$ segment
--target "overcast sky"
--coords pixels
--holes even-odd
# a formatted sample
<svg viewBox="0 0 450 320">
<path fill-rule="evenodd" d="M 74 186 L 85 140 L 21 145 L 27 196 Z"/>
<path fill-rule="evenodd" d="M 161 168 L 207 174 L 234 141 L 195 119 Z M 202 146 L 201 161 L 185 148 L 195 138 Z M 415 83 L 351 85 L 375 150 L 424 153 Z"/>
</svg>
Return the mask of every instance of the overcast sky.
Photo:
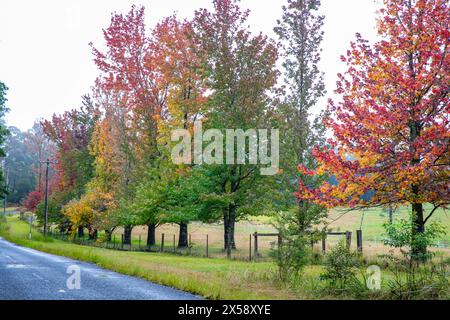
<svg viewBox="0 0 450 320">
<path fill-rule="evenodd" d="M 8 125 L 15 126 L 23 130 L 30 128 L 35 120 L 42 117 L 47 118 L 54 114 L 78 107 L 81 103 L 81 96 L 89 92 L 98 73 L 94 64 L 88 43 L 92 41 L 98 48 L 103 44 L 102 29 L 109 25 L 111 12 L 127 12 L 132 4 L 146 6 L 146 19 L 148 29 L 164 17 L 176 12 L 180 17 L 191 17 L 197 8 L 211 8 L 212 0 L 148 0 L 144 1 L 110 0 L 106 1 L 98 0 L 0 0 L 0 80 L 9 87 L 7 105 L 11 109 L 6 118 Z M 322 0 L 322 10 L 326 17 L 324 30 L 325 35 L 321 68 L 326 74 L 326 85 L 330 97 L 335 87 L 336 73 L 343 70 L 339 58 L 347 49 L 356 32 L 360 32 L 364 37 L 372 42 L 376 36 L 376 12 L 378 5 L 376 0 Z M 254 32 L 261 31 L 270 36 L 274 37 L 273 28 L 281 15 L 283 5 L 288 0 L 242 0 L 242 6 L 251 10 L 249 24 Z M 325 100 L 317 108 L 323 108 Z"/>
</svg>

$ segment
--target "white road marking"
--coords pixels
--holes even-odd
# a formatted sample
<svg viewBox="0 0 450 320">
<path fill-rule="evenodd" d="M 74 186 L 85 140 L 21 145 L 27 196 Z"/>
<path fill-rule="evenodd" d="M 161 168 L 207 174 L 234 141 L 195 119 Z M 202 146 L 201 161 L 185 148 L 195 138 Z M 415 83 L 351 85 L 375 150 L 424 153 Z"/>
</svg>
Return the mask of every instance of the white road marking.
<svg viewBox="0 0 450 320">
<path fill-rule="evenodd" d="M 41 280 L 44 280 L 44 278 L 43 278 L 37 274 L 36 273 L 32 273 L 32 275 Z"/>
<path fill-rule="evenodd" d="M 5 257 L 9 259 L 13 262 L 16 262 L 13 258 L 8 255 L 4 255 Z"/>
<path fill-rule="evenodd" d="M 8 264 L 7 263 L 6 268 L 24 269 L 31 268 L 33 267 L 29 265 L 17 264 Z"/>
</svg>

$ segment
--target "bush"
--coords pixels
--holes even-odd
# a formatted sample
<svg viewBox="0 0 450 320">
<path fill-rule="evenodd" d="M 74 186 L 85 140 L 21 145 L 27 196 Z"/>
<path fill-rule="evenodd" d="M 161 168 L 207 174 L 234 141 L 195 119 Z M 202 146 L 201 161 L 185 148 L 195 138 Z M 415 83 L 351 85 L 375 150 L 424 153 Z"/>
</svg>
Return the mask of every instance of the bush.
<svg viewBox="0 0 450 320">
<path fill-rule="evenodd" d="M 275 261 L 278 267 L 278 276 L 283 282 L 287 282 L 298 277 L 305 266 L 308 263 L 310 254 L 309 241 L 308 237 L 298 236 L 286 239 L 279 244 L 277 248 L 272 250 L 271 254 Z"/>
<path fill-rule="evenodd" d="M 385 245 L 400 249 L 402 253 L 408 260 L 420 261 L 424 262 L 432 259 L 432 253 L 428 252 L 424 254 L 418 253 L 414 253 L 413 247 L 428 247 L 434 245 L 441 236 L 445 235 L 445 227 L 439 223 L 434 221 L 428 224 L 427 227 L 423 233 L 413 234 L 413 225 L 411 221 L 412 219 L 407 220 L 405 219 L 400 219 L 400 220 L 391 224 L 386 222 L 383 226 L 387 236 L 384 241 Z"/>
<path fill-rule="evenodd" d="M 388 289 L 387 295 L 389 299 L 408 300 L 441 299 L 448 300 L 450 297 L 450 287 L 448 277 L 448 264 L 444 261 L 438 264 L 430 262 L 426 264 L 422 264 L 413 262 L 409 259 L 395 257 L 392 255 L 387 255 L 382 257 L 390 262 L 388 270 L 393 274 L 392 279 L 388 281 L 387 285 Z"/>
<path fill-rule="evenodd" d="M 347 247 L 344 241 L 340 241 L 325 257 L 324 266 L 325 272 L 321 276 L 321 280 L 326 280 L 331 288 L 339 289 L 343 290 L 356 284 L 359 286 L 359 282 L 356 277 L 357 268 L 361 265 L 357 254 L 350 251 Z"/>
<path fill-rule="evenodd" d="M 306 202 L 302 201 L 301 205 L 290 208 L 289 210 L 280 212 L 276 215 L 274 224 L 283 240 L 281 244 L 276 249 L 272 250 L 272 256 L 276 262 L 278 267 L 278 276 L 283 282 L 298 283 L 298 279 L 306 264 L 312 259 L 316 262 L 316 257 L 312 256 L 312 250 L 311 245 L 321 239 L 323 233 L 316 228 L 318 227 L 326 216 L 326 210 L 322 207 Z"/>
</svg>

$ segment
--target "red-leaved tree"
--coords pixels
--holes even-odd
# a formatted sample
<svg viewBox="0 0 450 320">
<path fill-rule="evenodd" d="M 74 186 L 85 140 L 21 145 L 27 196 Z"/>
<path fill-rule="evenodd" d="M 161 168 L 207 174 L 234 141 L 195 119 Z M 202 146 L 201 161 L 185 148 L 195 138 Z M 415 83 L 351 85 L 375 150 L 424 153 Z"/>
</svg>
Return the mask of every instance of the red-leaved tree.
<svg viewBox="0 0 450 320">
<path fill-rule="evenodd" d="M 330 100 L 329 107 L 331 115 L 325 122 L 335 135 L 330 141 L 331 149 L 315 149 L 314 154 L 319 164 L 319 169 L 315 171 L 299 168 L 303 172 L 312 175 L 326 173 L 336 178 L 337 183 L 325 182 L 315 190 L 301 183 L 297 196 L 327 207 L 345 206 L 352 208 L 372 206 L 410 204 L 412 208 L 412 237 L 424 233 L 426 224 L 437 208 L 449 206 L 450 200 L 449 183 L 450 155 L 449 151 L 450 129 L 449 121 L 450 55 L 449 48 L 450 34 L 449 30 L 450 14 L 447 0 L 385 0 L 378 24 L 380 39 L 372 48 L 359 34 L 342 61 L 347 62 L 348 70 L 344 75 L 340 74 L 336 92 L 342 99 L 338 104 Z M 413 253 L 426 253 L 426 245 L 422 243 L 412 248 Z M 432 211 L 425 212 L 423 203 L 432 203 Z M 362 196 L 370 191 L 374 194 L 369 200 Z"/>
<path fill-rule="evenodd" d="M 35 212 L 37 206 L 43 199 L 43 195 L 41 192 L 37 191 L 33 191 L 28 194 L 26 199 L 25 200 L 24 205 L 26 209 L 32 212 Z"/>
</svg>

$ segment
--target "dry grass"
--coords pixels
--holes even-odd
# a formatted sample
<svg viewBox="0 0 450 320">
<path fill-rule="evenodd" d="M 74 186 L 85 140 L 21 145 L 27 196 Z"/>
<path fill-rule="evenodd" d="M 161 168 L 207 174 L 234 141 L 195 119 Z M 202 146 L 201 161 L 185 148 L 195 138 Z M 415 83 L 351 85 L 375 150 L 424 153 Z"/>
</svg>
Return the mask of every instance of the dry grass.
<svg viewBox="0 0 450 320">
<path fill-rule="evenodd" d="M 58 255 L 95 263 L 102 267 L 128 275 L 140 277 L 154 282 L 173 287 L 211 299 L 298 299 L 311 298 L 307 292 L 295 292 L 277 285 L 273 280 L 275 265 L 271 263 L 252 263 L 221 259 L 213 259 L 179 256 L 167 254 L 117 251 L 100 248 L 82 246 L 67 242 L 51 239 L 45 241 L 40 234 L 33 230 L 33 240 L 28 240 L 28 226 L 26 222 L 20 221 L 17 216 L 10 216 L 6 227 L 0 228 L 0 233 L 5 239 L 30 248 Z M 312 266 L 308 268 L 314 275 L 318 267 Z"/>
<path fill-rule="evenodd" d="M 352 248 L 356 251 L 356 232 L 360 227 L 362 222 L 364 255 L 374 259 L 377 255 L 391 252 L 398 253 L 399 251 L 383 245 L 383 229 L 382 224 L 388 220 L 387 212 L 380 209 L 372 209 L 363 211 L 346 212 L 338 209 L 330 212 L 329 216 L 330 228 L 334 231 L 352 231 Z M 194 222 L 189 225 L 189 231 L 193 245 L 192 253 L 201 256 L 206 254 L 206 234 L 209 239 L 209 253 L 210 257 L 224 258 L 226 254 L 223 249 L 224 242 L 223 235 L 223 224 L 219 223 L 213 224 L 206 224 Z M 237 250 L 233 251 L 233 258 L 243 260 L 248 259 L 250 246 L 250 235 L 255 232 L 262 233 L 277 233 L 275 227 L 271 225 L 269 217 L 254 217 L 246 221 L 237 222 L 235 238 Z M 439 257 L 450 257 L 450 219 L 447 212 L 443 210 L 438 210 L 433 218 L 444 224 L 447 228 L 447 235 L 442 239 L 440 247 L 431 248 L 431 251 L 436 252 Z M 165 233 L 165 248 L 172 251 L 174 235 L 176 246 L 178 241 L 178 225 L 172 224 L 167 224 L 157 228 L 156 237 L 159 246 L 161 234 Z M 269 250 L 276 242 L 276 237 L 259 237 L 258 244 L 261 259 L 268 259 Z M 141 241 L 145 244 L 147 236 L 147 226 L 134 227 L 132 236 L 136 242 L 141 236 Z M 340 236 L 329 236 L 327 240 L 327 251 L 340 240 Z M 395 219 L 406 217 L 408 208 L 400 208 L 394 215 Z M 123 230 L 119 227 L 115 232 L 119 240 Z M 315 244 L 315 250 L 321 251 L 321 244 Z"/>
<path fill-rule="evenodd" d="M 9 216 L 7 224 L 0 222 L 0 235 L 8 240 L 27 247 L 54 254 L 94 263 L 105 268 L 125 274 L 138 277 L 200 295 L 209 299 L 239 299 L 243 300 L 252 299 L 260 300 L 283 299 L 349 299 L 353 296 L 342 295 L 336 296 L 329 292 L 322 290 L 324 284 L 318 279 L 323 270 L 321 266 L 315 265 L 307 266 L 300 282 L 295 282 L 287 286 L 276 280 L 276 266 L 271 262 L 251 263 L 233 260 L 181 256 L 169 254 L 138 252 L 119 251 L 79 245 L 50 238 L 44 239 L 41 234 L 33 229 L 33 240 L 28 240 L 28 224 L 19 220 L 17 216 Z M 389 274 L 383 273 L 382 290 L 386 290 L 386 282 L 389 278 Z M 171 226 L 166 226 L 159 231 L 169 231 Z M 369 299 L 377 299 L 383 296 L 375 295 Z M 382 249 L 374 247 L 374 251 L 378 252 Z M 143 232 L 143 229 L 136 229 L 135 232 Z"/>
</svg>

